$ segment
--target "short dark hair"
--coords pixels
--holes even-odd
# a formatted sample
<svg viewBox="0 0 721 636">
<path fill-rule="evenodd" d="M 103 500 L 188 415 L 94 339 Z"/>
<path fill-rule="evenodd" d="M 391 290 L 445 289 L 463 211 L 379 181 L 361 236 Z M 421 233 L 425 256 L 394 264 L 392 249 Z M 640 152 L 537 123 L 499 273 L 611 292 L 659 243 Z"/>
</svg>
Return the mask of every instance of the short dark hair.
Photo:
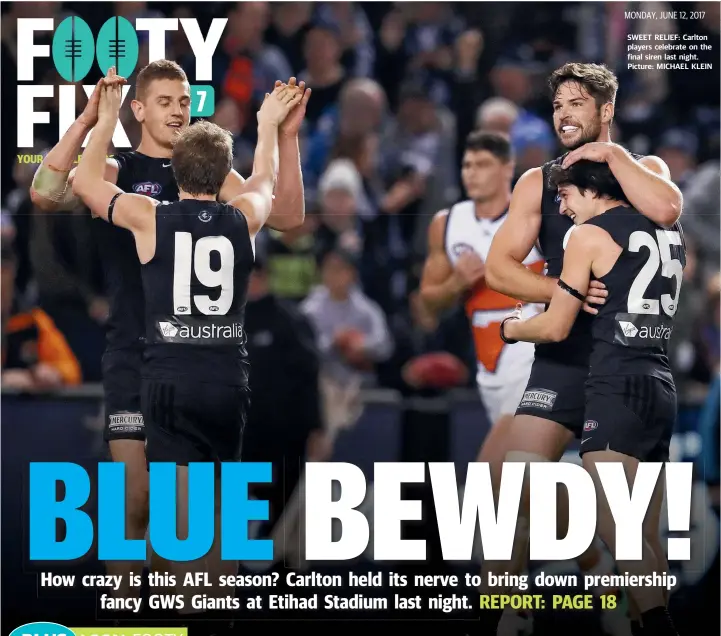
<svg viewBox="0 0 721 636">
<path fill-rule="evenodd" d="M 575 185 L 583 195 L 588 189 L 597 196 L 619 201 L 629 203 L 620 185 L 614 176 L 607 164 L 588 160 L 581 160 L 564 169 L 561 165 L 553 165 L 549 172 L 548 184 L 551 189 L 556 189 L 566 185 Z"/>
<path fill-rule="evenodd" d="M 483 151 L 487 151 L 506 164 L 513 159 L 513 153 L 510 139 L 502 133 L 489 131 L 474 131 L 468 135 L 465 145 L 465 151 L 470 151 L 474 152 Z"/>
<path fill-rule="evenodd" d="M 229 132 L 213 123 L 201 120 L 182 131 L 173 147 L 172 166 L 178 187 L 186 193 L 196 195 L 217 195 L 222 185 L 232 168 L 233 155 L 232 138 Z"/>
<path fill-rule="evenodd" d="M 613 72 L 608 69 L 605 65 L 588 63 L 569 62 L 555 70 L 550 76 L 548 81 L 552 100 L 563 83 L 570 81 L 577 82 L 593 97 L 598 107 L 606 103 L 614 103 L 618 87 L 618 80 Z"/>
<path fill-rule="evenodd" d="M 170 60 L 162 59 L 150 63 L 146 66 L 138 73 L 135 84 L 135 98 L 140 101 L 143 101 L 148 88 L 153 81 L 160 80 L 177 80 L 187 82 L 188 80 L 185 71 L 175 62 Z"/>
</svg>

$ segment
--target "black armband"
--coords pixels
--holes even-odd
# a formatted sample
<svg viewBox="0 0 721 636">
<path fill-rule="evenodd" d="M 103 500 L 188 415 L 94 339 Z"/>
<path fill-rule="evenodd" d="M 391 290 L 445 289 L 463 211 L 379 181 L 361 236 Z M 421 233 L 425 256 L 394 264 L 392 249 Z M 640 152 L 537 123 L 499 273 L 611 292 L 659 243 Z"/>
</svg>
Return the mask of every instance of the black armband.
<svg viewBox="0 0 721 636">
<path fill-rule="evenodd" d="M 112 198 L 109 204 L 108 209 L 108 222 L 114 225 L 113 221 L 113 217 L 114 209 L 117 199 L 124 193 L 122 192 L 117 192 Z"/>
<path fill-rule="evenodd" d="M 504 329 L 505 323 L 510 320 L 518 320 L 520 319 L 513 315 L 507 317 L 501 322 L 500 327 L 500 336 L 504 343 L 509 344 L 514 344 L 518 342 L 518 340 L 510 339 L 505 336 Z"/>
<path fill-rule="evenodd" d="M 585 297 L 579 292 L 575 289 L 571 287 L 564 282 L 559 278 L 557 283 L 559 287 L 574 297 L 582 302 L 585 302 Z"/>
</svg>

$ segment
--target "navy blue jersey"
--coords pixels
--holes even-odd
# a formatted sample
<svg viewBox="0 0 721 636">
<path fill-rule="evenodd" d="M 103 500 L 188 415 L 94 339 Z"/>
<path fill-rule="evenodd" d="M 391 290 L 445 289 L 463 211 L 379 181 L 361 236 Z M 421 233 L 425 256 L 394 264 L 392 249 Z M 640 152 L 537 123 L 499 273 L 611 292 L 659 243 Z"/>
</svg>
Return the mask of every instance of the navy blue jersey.
<svg viewBox="0 0 721 636">
<path fill-rule="evenodd" d="M 110 306 L 107 334 L 107 350 L 141 347 L 144 339 L 144 300 L 140 266 L 133 234 L 127 230 L 98 220 L 93 224 L 103 259 L 106 292 Z M 178 201 L 178 189 L 169 159 L 153 158 L 135 151 L 114 154 L 119 167 L 117 184 L 124 192 L 142 194 L 160 201 Z"/>
<path fill-rule="evenodd" d="M 156 208 L 156 248 L 154 257 L 142 267 L 146 320 L 146 373 L 148 377 L 172 379 L 182 376 L 192 376 L 203 382 L 243 386 L 247 385 L 248 371 L 244 314 L 248 282 L 254 261 L 253 248 L 246 219 L 240 211 L 228 205 L 206 200 L 185 199 L 174 203 L 162 204 Z"/>
<path fill-rule="evenodd" d="M 556 189 L 549 187 L 549 173 L 552 166 L 562 164 L 566 154 L 542 165 L 543 188 L 541 206 L 541 225 L 538 238 L 540 247 L 547 265 L 547 275 L 559 279 L 562 271 L 564 251 L 574 224 L 569 217 L 560 213 L 560 200 Z M 544 343 L 536 345 L 535 357 L 551 359 L 563 363 L 581 366 L 589 366 L 592 344 L 591 328 L 593 316 L 581 310 L 567 339 L 558 343 Z M 638 160 L 641 155 L 631 155 Z"/>
<path fill-rule="evenodd" d="M 623 250 L 612 269 L 599 280 L 606 285 L 608 296 L 592 323 L 593 347 L 590 369 L 591 376 L 644 375 L 658 377 L 672 383 L 671 371 L 667 355 L 668 343 L 673 331 L 673 319 L 678 307 L 686 258 L 682 229 L 678 222 L 669 231 L 660 227 L 631 207 L 619 206 L 589 220 L 586 224 L 598 226 L 606 231 Z"/>
</svg>

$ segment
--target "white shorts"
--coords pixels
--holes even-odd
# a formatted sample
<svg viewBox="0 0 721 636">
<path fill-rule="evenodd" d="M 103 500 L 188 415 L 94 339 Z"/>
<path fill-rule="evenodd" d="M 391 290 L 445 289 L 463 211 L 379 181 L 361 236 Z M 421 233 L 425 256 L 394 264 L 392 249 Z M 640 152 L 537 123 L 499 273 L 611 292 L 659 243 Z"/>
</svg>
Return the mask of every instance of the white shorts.
<svg viewBox="0 0 721 636">
<path fill-rule="evenodd" d="M 514 415 L 527 386 L 534 358 L 535 347 L 532 343 L 520 342 L 512 345 L 506 345 L 495 373 L 491 374 L 485 371 L 483 367 L 479 366 L 477 378 L 480 395 L 490 421 L 491 425 L 495 425 L 502 415 Z"/>
</svg>

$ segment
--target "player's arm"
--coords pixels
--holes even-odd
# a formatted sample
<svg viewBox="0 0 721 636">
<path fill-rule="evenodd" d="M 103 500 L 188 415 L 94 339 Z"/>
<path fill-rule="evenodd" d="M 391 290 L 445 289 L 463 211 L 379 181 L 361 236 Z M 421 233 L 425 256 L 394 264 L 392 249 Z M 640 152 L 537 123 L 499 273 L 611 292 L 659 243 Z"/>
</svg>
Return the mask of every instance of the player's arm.
<svg viewBox="0 0 721 636">
<path fill-rule="evenodd" d="M 279 165 L 276 185 L 270 213 L 265 224 L 276 231 L 286 231 L 302 226 L 305 216 L 305 204 L 298 136 L 299 130 L 306 112 L 306 106 L 311 94 L 311 89 L 305 87 L 304 81 L 299 83 L 299 88 L 302 92 L 302 98 L 280 125 L 278 142 L 279 150 Z M 221 189 L 219 199 L 223 202 L 228 202 L 243 193 L 246 187 L 253 187 L 253 175 L 246 181 L 235 171 L 231 171 Z M 295 86 L 295 78 L 290 78 L 288 85 Z M 282 84 L 278 80 L 276 88 Z"/>
<path fill-rule="evenodd" d="M 279 167 L 275 189 L 275 193 L 272 197 L 270 212 L 265 223 L 270 228 L 279 231 L 285 231 L 293 229 L 302 225 L 305 215 L 304 194 L 302 177 L 300 177 L 300 189 L 295 191 L 301 193 L 290 197 L 286 189 L 284 197 L 283 195 L 284 165 L 288 164 L 287 156 L 285 163 L 283 148 L 287 145 L 280 136 L 278 144 L 279 148 Z M 237 171 L 232 170 L 226 178 L 219 195 L 219 201 L 229 203 L 247 191 L 253 191 L 256 185 L 255 181 L 265 179 L 264 174 L 254 172 L 246 181 Z M 298 174 L 300 175 L 300 163 L 296 145 L 296 154 L 295 158 L 298 165 Z M 261 190 L 264 185 L 260 183 Z M 296 205 L 299 200 L 300 205 Z"/>
<path fill-rule="evenodd" d="M 554 285 L 554 290 L 548 310 L 527 320 L 510 319 L 504 322 L 502 334 L 508 339 L 538 343 L 562 341 L 567 338 L 582 306 L 589 288 L 593 261 L 598 252 L 602 230 L 594 226 L 578 226 L 571 235 L 564 256 L 562 275 L 558 281 L 551 279 Z"/>
<path fill-rule="evenodd" d="M 74 192 L 72 186 L 75 170 L 73 166 L 80 152 L 84 140 L 97 121 L 98 104 L 101 90 L 107 81 L 105 77 L 98 82 L 84 110 L 52 149 L 48 153 L 36 171 L 30 189 L 31 200 L 40 209 L 47 212 L 71 210 L 81 205 L 81 200 Z M 114 183 L 117 179 L 118 166 L 114 160 L 109 159 L 106 168 L 106 180 Z M 125 80 L 117 77 L 113 81 L 122 85 Z"/>
<path fill-rule="evenodd" d="M 277 176 L 270 211 L 265 222 L 270 228 L 279 231 L 287 231 L 298 227 L 304 223 L 305 213 L 304 191 L 297 135 L 291 138 L 279 132 L 278 139 L 278 148 L 279 162 Z M 240 195 L 246 190 L 253 190 L 257 179 L 263 180 L 267 176 L 262 172 L 258 173 L 254 168 L 253 174 L 245 181 L 236 171 L 232 171 L 225 180 L 220 195 L 220 200 L 225 202 Z"/>
<path fill-rule="evenodd" d="M 683 199 L 680 189 L 671 181 L 669 168 L 663 160 L 655 156 L 645 156 L 637 161 L 621 146 L 616 145 L 612 151 L 608 164 L 628 200 L 636 209 L 655 223 L 664 227 L 670 227 L 679 219 L 682 211 Z"/>
<path fill-rule="evenodd" d="M 548 303 L 554 293 L 555 281 L 532 271 L 523 264 L 538 237 L 541 223 L 541 201 L 543 189 L 543 177 L 541 168 L 534 168 L 523 174 L 514 188 L 507 217 L 493 239 L 485 265 L 486 283 L 494 290 L 525 302 Z"/>
<path fill-rule="evenodd" d="M 268 222 L 271 228 L 281 231 L 289 230 L 299 227 L 304 223 L 305 215 L 305 202 L 299 143 L 299 132 L 304 119 L 308 102 L 312 92 L 302 80 L 298 85 L 300 99 L 292 108 L 279 127 L 279 169 L 274 200 Z M 287 84 L 291 87 L 295 85 L 296 79 L 292 76 Z M 276 88 L 281 83 L 276 82 Z"/>
<path fill-rule="evenodd" d="M 267 221 L 270 215 L 273 202 L 273 192 L 276 182 L 279 163 L 279 149 L 278 138 L 279 126 L 292 107 L 301 102 L 302 94 L 296 87 L 278 86 L 265 100 L 258 113 L 258 139 L 254 156 L 253 173 L 244 186 L 242 193 L 228 201 L 229 204 L 239 209 L 246 217 L 251 238 L 255 237 Z"/>
<path fill-rule="evenodd" d="M 242 212 L 247 219 L 249 231 L 251 238 L 255 237 L 266 222 L 271 212 L 273 191 L 275 186 L 278 163 L 277 125 L 265 121 L 258 124 L 258 139 L 255 151 L 252 178 L 247 181 L 241 193 L 231 199 L 228 203 Z"/>
<path fill-rule="evenodd" d="M 436 315 L 452 306 L 466 289 L 465 284 L 455 271 L 446 253 L 444 242 L 445 231 L 448 219 L 448 210 L 437 212 L 430 225 L 428 231 L 428 252 L 423 269 L 420 287 L 420 296 L 427 309 Z"/>
<path fill-rule="evenodd" d="M 663 160 L 654 156 L 646 156 L 636 161 L 624 148 L 617 144 L 602 142 L 595 142 L 584 145 L 568 154 L 563 163 L 564 168 L 581 159 L 588 159 L 593 161 L 606 162 L 620 185 L 626 197 L 633 207 L 657 224 L 666 227 L 673 225 L 680 218 L 683 202 L 683 197 L 678 187 L 671 181 L 669 169 Z"/>
<path fill-rule="evenodd" d="M 105 158 L 116 125 L 120 102 L 120 88 L 109 87 L 101 93 L 98 122 L 92 131 L 88 145 L 80 161 L 73 182 L 73 190 L 90 209 L 93 214 L 120 227 L 136 232 L 146 230 L 154 220 L 155 201 L 141 195 L 124 193 L 117 185 L 105 180 Z"/>
</svg>

